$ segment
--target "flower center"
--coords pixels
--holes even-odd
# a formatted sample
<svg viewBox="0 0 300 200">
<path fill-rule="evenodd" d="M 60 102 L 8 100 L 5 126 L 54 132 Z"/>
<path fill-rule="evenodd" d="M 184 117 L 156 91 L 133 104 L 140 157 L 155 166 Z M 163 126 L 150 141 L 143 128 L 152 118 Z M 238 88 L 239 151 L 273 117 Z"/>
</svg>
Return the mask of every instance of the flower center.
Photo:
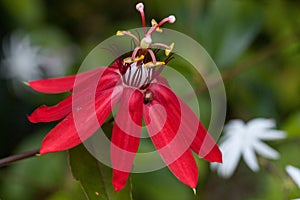
<svg viewBox="0 0 300 200">
<path fill-rule="evenodd" d="M 135 62 L 128 64 L 124 63 L 127 68 L 126 72 L 122 76 L 123 83 L 129 86 L 141 89 L 145 89 L 152 81 L 155 77 L 155 69 L 153 68 L 147 68 L 143 62 Z"/>
</svg>

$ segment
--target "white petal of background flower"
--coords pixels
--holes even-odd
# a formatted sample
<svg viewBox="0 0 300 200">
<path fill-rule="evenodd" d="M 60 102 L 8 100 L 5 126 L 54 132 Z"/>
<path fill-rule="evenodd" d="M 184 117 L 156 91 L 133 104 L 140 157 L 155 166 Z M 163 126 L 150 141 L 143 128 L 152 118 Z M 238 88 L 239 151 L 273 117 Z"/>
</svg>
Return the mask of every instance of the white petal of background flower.
<svg viewBox="0 0 300 200">
<path fill-rule="evenodd" d="M 28 81 L 28 80 L 40 78 L 42 74 L 41 70 L 39 69 L 40 61 L 39 63 L 38 47 L 32 46 L 30 45 L 30 41 L 28 37 L 21 38 L 16 35 L 12 35 L 9 41 L 3 46 L 3 50 L 5 58 L 2 62 L 2 67 L 3 73 L 7 78 L 12 79 L 16 79 L 20 81 Z"/>
<path fill-rule="evenodd" d="M 258 140 L 259 141 L 256 141 L 253 145 L 255 149 L 256 152 L 263 157 L 271 159 L 278 159 L 280 156 L 280 154 L 276 151 L 264 143 Z"/>
<path fill-rule="evenodd" d="M 224 131 L 225 131 L 224 135 L 230 135 L 235 134 L 240 131 L 240 130 L 244 128 L 245 124 L 242 120 L 241 120 L 235 119 L 237 120 L 233 120 L 229 121 L 227 125 L 225 126 Z"/>
<path fill-rule="evenodd" d="M 297 185 L 300 189 L 300 169 L 290 165 L 289 164 L 286 168 L 286 171 L 288 174 L 293 180 Z"/>
<path fill-rule="evenodd" d="M 284 131 L 274 130 L 268 130 L 262 134 L 256 136 L 260 139 L 263 140 L 270 140 L 268 141 L 282 139 L 286 138 L 286 133 Z"/>
<path fill-rule="evenodd" d="M 234 137 L 233 140 L 227 140 L 219 146 L 223 156 L 223 162 L 222 164 L 218 163 L 211 163 L 211 167 L 212 169 L 217 171 L 219 176 L 224 177 L 222 178 L 227 178 L 231 177 L 237 166 L 239 162 L 241 155 L 241 143 L 237 140 Z"/>
<path fill-rule="evenodd" d="M 243 158 L 245 162 L 252 171 L 257 172 L 259 170 L 259 166 L 257 160 L 254 150 L 251 146 L 246 147 L 248 148 L 244 148 L 243 152 L 242 150 Z"/>
<path fill-rule="evenodd" d="M 4 59 L 1 63 L 2 73 L 6 78 L 21 82 L 43 78 L 43 76 L 47 77 L 64 75 L 66 70 L 74 61 L 71 48 L 63 48 L 55 49 L 49 48 L 33 45 L 29 37 L 23 35 L 19 32 L 15 32 L 9 39 L 3 41 L 3 47 Z"/>
<path fill-rule="evenodd" d="M 253 128 L 257 130 L 261 130 L 273 128 L 275 127 L 275 121 L 273 119 L 258 118 L 250 120 L 247 124 L 247 126 L 251 129 Z"/>
<path fill-rule="evenodd" d="M 238 165 L 240 158 L 242 158 L 251 170 L 255 172 L 259 171 L 259 165 L 256 156 L 258 154 L 263 157 L 271 159 L 279 159 L 279 153 L 270 147 L 266 144 L 261 141 L 266 140 L 273 140 L 282 139 L 286 137 L 285 132 L 276 130 L 274 130 L 275 126 L 275 121 L 271 119 L 257 118 L 245 123 L 241 120 L 232 120 L 228 122 L 224 129 L 224 135 L 220 141 L 220 148 L 223 154 L 223 163 L 221 164 L 212 163 L 211 166 L 212 169 L 217 171 L 220 176 L 227 178 L 231 176 L 235 170 Z"/>
</svg>

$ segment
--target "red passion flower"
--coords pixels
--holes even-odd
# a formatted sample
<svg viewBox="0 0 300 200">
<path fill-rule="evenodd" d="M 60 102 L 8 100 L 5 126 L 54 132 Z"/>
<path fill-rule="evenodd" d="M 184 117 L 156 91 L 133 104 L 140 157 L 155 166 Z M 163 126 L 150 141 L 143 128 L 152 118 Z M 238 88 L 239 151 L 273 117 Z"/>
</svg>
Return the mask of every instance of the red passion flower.
<svg viewBox="0 0 300 200">
<path fill-rule="evenodd" d="M 162 32 L 160 28 L 165 22 L 174 23 L 176 18 L 172 15 L 165 18 L 158 23 L 154 20 L 150 21 L 152 25 L 149 29 L 146 26 L 143 3 L 137 3 L 136 8 L 141 14 L 144 36 L 140 39 L 128 31 L 117 31 L 118 36 L 127 35 L 138 43 L 128 57 L 117 59 L 111 66 L 101 67 L 75 75 L 31 81 L 28 83 L 31 88 L 39 92 L 51 94 L 71 92 L 70 96 L 53 106 L 47 106 L 43 105 L 36 109 L 28 118 L 33 123 L 61 120 L 44 138 L 40 149 L 40 154 L 44 154 L 66 150 L 77 146 L 96 132 L 109 116 L 113 109 L 118 103 L 119 107 L 115 117 L 111 140 L 111 145 L 119 148 L 110 148 L 113 171 L 113 185 L 116 191 L 121 190 L 125 185 L 131 170 L 133 161 L 139 145 L 143 118 L 150 137 L 155 147 L 170 170 L 179 180 L 190 187 L 195 188 L 198 181 L 198 169 L 192 151 L 210 162 L 222 162 L 222 155 L 214 140 L 209 134 L 192 110 L 175 94 L 169 86 L 167 80 L 159 75 L 165 65 L 170 59 L 169 55 L 175 44 L 167 45 L 160 43 L 153 43 L 151 37 L 154 32 Z M 153 46 L 165 49 L 166 61 L 157 61 L 157 50 L 153 50 Z M 90 92 L 93 87 L 95 91 L 91 97 Z M 92 120 L 92 116 L 96 116 L 96 120 Z M 76 88 L 77 95 L 73 95 Z M 74 104 L 78 106 L 74 108 Z"/>
</svg>

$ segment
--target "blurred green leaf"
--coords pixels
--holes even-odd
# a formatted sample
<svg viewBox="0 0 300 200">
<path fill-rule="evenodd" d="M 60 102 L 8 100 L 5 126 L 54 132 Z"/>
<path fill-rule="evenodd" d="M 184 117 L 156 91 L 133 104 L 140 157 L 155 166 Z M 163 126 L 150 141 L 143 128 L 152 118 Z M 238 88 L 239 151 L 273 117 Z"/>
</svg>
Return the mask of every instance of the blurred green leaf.
<svg viewBox="0 0 300 200">
<path fill-rule="evenodd" d="M 198 21 L 198 35 L 201 43 L 213 57 L 217 65 L 223 68 L 228 66 L 235 62 L 240 55 L 247 49 L 257 34 L 261 23 L 261 17 L 260 10 L 247 2 L 228 0 L 224 0 L 222 1 L 212 1 L 208 9 Z"/>
<path fill-rule="evenodd" d="M 59 190 L 51 195 L 51 196 L 46 199 L 48 200 L 81 200 L 85 199 L 85 196 L 82 190 L 80 183 L 76 181 L 70 176 L 68 176 L 68 178 L 64 185 L 65 186 L 59 189 L 61 190 Z"/>
<path fill-rule="evenodd" d="M 283 126 L 283 129 L 287 131 L 289 137 L 300 137 L 300 112 L 298 112 L 296 113 L 287 119 L 287 120 Z"/>
<path fill-rule="evenodd" d="M 134 199 L 151 200 L 191 200 L 195 198 L 192 189 L 185 185 L 181 182 L 170 172 L 168 168 L 165 168 L 151 172 L 147 173 L 143 173 L 133 174 L 132 178 L 133 180 L 133 187 Z"/>
<path fill-rule="evenodd" d="M 27 200 L 31 200 L 45 195 L 50 194 L 58 189 L 63 187 L 64 180 L 67 167 L 67 163 L 65 161 L 64 153 L 56 153 L 54 154 L 49 154 L 37 157 L 29 158 L 25 160 L 19 161 L 9 166 L 6 171 L 1 171 L 0 178 L 2 178 L 0 189 L 1 198 L 5 199 L 19 200 L 17 199 Z M 39 146 L 43 136 L 46 131 L 44 129 L 31 136 L 21 144 L 19 148 L 18 152 L 23 152 L 37 148 Z"/>
<path fill-rule="evenodd" d="M 110 199 L 119 200 L 131 200 L 132 198 L 131 191 L 131 187 L 129 182 L 125 188 L 118 192 L 115 192 L 112 183 L 112 169 L 98 162 L 85 148 L 82 144 L 70 150 L 69 151 L 69 159 L 72 172 L 75 179 L 79 180 L 84 190 L 86 195 L 89 200 L 106 200 Z"/>
<path fill-rule="evenodd" d="M 285 169 L 287 165 L 292 165 L 296 167 L 300 167 L 299 152 L 299 140 L 297 141 L 293 140 L 288 142 L 283 143 L 279 146 L 278 151 L 280 152 L 281 158 L 275 161 L 269 161 L 266 166 L 267 172 L 260 181 L 265 187 L 259 199 L 271 200 L 276 199 L 292 199 L 296 198 L 300 196 L 300 190 L 287 174 L 286 175 Z"/>
<path fill-rule="evenodd" d="M 17 22 L 19 26 L 28 27 L 37 27 L 43 21 L 45 12 L 44 11 L 44 7 L 42 1 L 36 0 L 24 0 L 20 1 L 16 0 L 3 0 L 2 3 L 4 7 L 10 14 L 13 20 L 14 18 L 15 22 Z"/>
</svg>

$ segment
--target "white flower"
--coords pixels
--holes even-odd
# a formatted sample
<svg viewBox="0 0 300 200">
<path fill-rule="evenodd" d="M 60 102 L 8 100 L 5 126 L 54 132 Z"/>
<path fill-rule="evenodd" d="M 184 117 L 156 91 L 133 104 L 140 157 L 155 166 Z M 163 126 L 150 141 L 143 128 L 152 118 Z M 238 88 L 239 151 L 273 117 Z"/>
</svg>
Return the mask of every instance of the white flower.
<svg viewBox="0 0 300 200">
<path fill-rule="evenodd" d="M 39 78 L 42 76 L 42 72 L 39 67 L 41 63 L 40 61 L 39 48 L 30 44 L 29 37 L 25 37 L 21 38 L 18 34 L 13 34 L 9 41 L 4 41 L 3 50 L 5 58 L 2 62 L 3 71 L 5 76 L 10 79 L 22 81 L 26 81 Z"/>
<path fill-rule="evenodd" d="M 300 189 L 300 169 L 292 166 L 290 165 L 289 164 L 286 168 L 286 171 L 288 174 L 297 185 Z"/>
<path fill-rule="evenodd" d="M 2 73 L 6 78 L 14 80 L 19 82 L 33 80 L 43 78 L 43 76 L 56 76 L 63 75 L 67 67 L 71 65 L 73 61 L 73 56 L 67 48 L 63 49 L 59 49 L 45 48 L 38 46 L 32 45 L 29 36 L 23 36 L 18 32 L 13 34 L 12 34 L 8 41 L 4 40 L 3 50 L 5 58 L 1 63 L 2 69 Z"/>
<path fill-rule="evenodd" d="M 263 157 L 271 159 L 279 159 L 279 153 L 264 143 L 262 140 L 276 140 L 285 138 L 286 136 L 284 131 L 274 130 L 275 126 L 274 120 L 268 119 L 258 118 L 250 121 L 246 124 L 241 120 L 233 120 L 229 122 L 226 126 L 224 130 L 224 136 L 221 141 L 220 148 L 223 154 L 223 164 L 215 163 L 211 163 L 211 168 L 217 171 L 219 176 L 226 178 L 230 177 L 235 170 L 241 158 L 242 157 L 245 162 L 251 170 L 255 172 L 259 170 L 259 167 L 255 152 Z"/>
</svg>

